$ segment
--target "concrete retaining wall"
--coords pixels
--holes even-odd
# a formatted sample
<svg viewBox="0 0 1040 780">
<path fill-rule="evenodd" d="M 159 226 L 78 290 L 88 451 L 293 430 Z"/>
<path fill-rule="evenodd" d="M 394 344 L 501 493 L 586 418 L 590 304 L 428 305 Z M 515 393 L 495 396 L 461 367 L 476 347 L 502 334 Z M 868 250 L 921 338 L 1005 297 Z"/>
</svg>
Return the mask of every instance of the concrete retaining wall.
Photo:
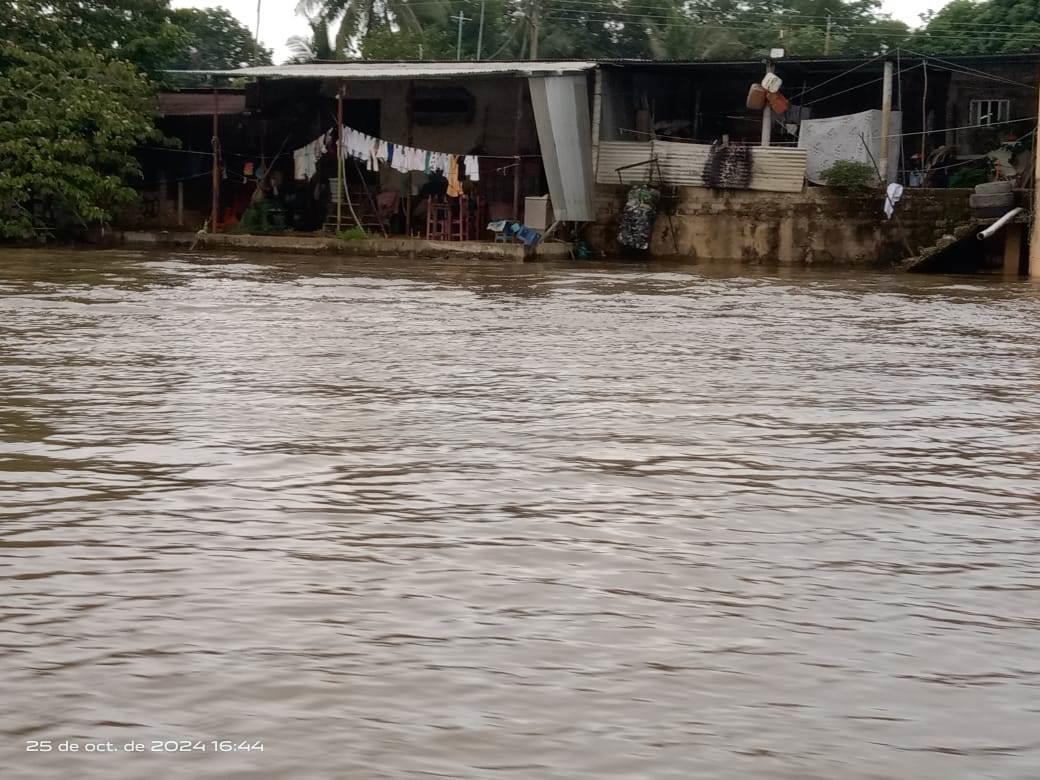
<svg viewBox="0 0 1040 780">
<path fill-rule="evenodd" d="M 739 261 L 761 263 L 848 265 L 892 265 L 908 256 L 895 222 L 884 220 L 882 194 L 852 195 L 823 188 L 809 188 L 801 193 L 772 193 L 687 187 L 678 188 L 676 197 L 664 197 L 656 225 L 650 252 L 655 256 L 711 261 Z M 968 190 L 909 190 L 897 210 L 914 253 L 969 218 Z M 615 240 L 625 191 L 625 187 L 600 185 L 597 189 L 597 223 L 585 234 L 595 247 L 608 254 L 625 254 Z"/>
<path fill-rule="evenodd" d="M 327 236 L 301 234 L 297 235 L 269 236 L 238 234 L 205 234 L 198 239 L 197 248 L 204 251 L 213 249 L 294 254 L 357 256 L 391 256 L 415 258 L 441 258 L 450 257 L 475 258 L 512 262 L 522 262 L 526 260 L 561 260 L 570 258 L 571 248 L 569 244 L 548 242 L 530 249 L 515 243 L 431 241 L 403 238 L 379 238 L 345 241 Z M 146 247 L 173 246 L 182 247 L 195 242 L 195 234 L 162 232 L 128 231 L 119 237 L 124 245 Z"/>
</svg>

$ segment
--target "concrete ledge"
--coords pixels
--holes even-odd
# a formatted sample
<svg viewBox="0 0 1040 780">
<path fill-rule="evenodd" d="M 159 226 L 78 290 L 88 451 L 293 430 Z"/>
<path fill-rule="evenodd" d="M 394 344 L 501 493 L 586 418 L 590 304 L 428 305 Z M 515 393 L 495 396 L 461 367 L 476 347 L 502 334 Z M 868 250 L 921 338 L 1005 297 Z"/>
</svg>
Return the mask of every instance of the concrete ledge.
<svg viewBox="0 0 1040 780">
<path fill-rule="evenodd" d="M 563 260 L 571 258 L 571 246 L 565 243 L 547 243 L 531 248 L 516 243 L 431 241 L 406 238 L 370 238 L 346 241 L 323 235 L 275 235 L 269 236 L 238 234 L 204 234 L 198 240 L 198 248 L 295 254 L 358 256 L 398 256 L 412 258 L 432 258 L 457 257 L 519 262 L 527 260 Z M 194 233 L 127 231 L 122 234 L 122 241 L 125 245 L 147 247 L 172 246 L 190 246 L 197 239 Z"/>
<path fill-rule="evenodd" d="M 154 247 L 167 246 L 171 247 L 190 246 L 195 239 L 195 233 L 182 231 L 124 231 L 116 238 L 122 243 L 133 246 L 145 246 Z"/>
</svg>

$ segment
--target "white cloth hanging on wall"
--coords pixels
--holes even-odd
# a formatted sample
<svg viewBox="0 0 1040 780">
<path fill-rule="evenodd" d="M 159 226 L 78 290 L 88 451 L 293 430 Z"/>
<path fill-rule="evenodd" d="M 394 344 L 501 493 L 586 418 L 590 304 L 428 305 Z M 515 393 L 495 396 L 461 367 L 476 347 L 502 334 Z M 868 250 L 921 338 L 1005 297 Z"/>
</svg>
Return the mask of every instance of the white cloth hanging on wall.
<svg viewBox="0 0 1040 780">
<path fill-rule="evenodd" d="M 799 136 L 799 147 L 807 151 L 807 167 L 806 178 L 812 183 L 823 184 L 822 173 L 837 161 L 856 161 L 872 165 L 870 154 L 880 167 L 881 128 L 881 110 L 871 110 L 855 114 L 803 121 Z M 901 143 L 900 133 L 902 128 L 901 112 L 893 111 L 891 117 L 888 175 L 890 183 L 898 178 Z M 864 146 L 863 138 L 869 146 L 870 155 Z"/>
<path fill-rule="evenodd" d="M 891 219 L 894 213 L 895 206 L 901 199 L 904 193 L 904 187 L 897 183 L 892 183 L 888 185 L 886 193 L 886 200 L 883 208 L 887 219 Z"/>
</svg>

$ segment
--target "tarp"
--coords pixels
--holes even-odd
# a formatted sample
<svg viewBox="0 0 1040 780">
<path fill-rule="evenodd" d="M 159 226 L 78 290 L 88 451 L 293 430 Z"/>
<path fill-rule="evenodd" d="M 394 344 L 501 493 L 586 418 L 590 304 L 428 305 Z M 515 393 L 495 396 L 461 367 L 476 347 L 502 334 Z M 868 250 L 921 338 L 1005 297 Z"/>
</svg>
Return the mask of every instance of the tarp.
<svg viewBox="0 0 1040 780">
<path fill-rule="evenodd" d="M 807 151 L 807 165 L 806 178 L 812 183 L 823 184 L 822 173 L 837 161 L 856 161 L 871 165 L 871 155 L 880 167 L 881 125 L 882 112 L 878 110 L 869 110 L 860 113 L 821 119 L 806 120 L 802 122 L 799 134 L 799 147 Z M 901 112 L 893 111 L 891 116 L 888 182 L 896 181 L 898 177 L 901 143 Z M 869 146 L 870 155 L 865 147 L 861 135 Z"/>
<path fill-rule="evenodd" d="M 590 108 L 585 74 L 532 78 L 528 80 L 545 173 L 548 183 L 554 216 L 557 220 L 590 222 L 594 220 Z"/>
</svg>

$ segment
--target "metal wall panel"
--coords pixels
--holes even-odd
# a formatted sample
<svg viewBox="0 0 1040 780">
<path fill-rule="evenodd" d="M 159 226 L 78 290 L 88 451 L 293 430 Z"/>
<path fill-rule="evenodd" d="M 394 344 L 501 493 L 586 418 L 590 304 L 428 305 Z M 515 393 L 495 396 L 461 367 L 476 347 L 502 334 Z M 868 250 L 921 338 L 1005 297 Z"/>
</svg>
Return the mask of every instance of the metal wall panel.
<svg viewBox="0 0 1040 780">
<path fill-rule="evenodd" d="M 664 183 L 673 186 L 706 187 L 702 174 L 711 146 L 677 142 L 656 141 L 652 142 L 601 142 L 597 180 L 600 184 L 619 184 L 618 168 L 646 161 L 656 155 Z M 807 156 L 804 150 L 787 147 L 752 147 L 752 178 L 749 189 L 758 191 L 799 192 L 803 190 Z M 626 184 L 646 182 L 650 166 L 643 165 L 620 172 L 620 182 Z"/>
<path fill-rule="evenodd" d="M 588 89 L 585 75 L 530 78 L 529 83 L 533 108 L 544 168 L 548 184 L 555 218 L 564 221 L 593 221 L 595 217 L 593 201 L 593 182 Z"/>
</svg>

